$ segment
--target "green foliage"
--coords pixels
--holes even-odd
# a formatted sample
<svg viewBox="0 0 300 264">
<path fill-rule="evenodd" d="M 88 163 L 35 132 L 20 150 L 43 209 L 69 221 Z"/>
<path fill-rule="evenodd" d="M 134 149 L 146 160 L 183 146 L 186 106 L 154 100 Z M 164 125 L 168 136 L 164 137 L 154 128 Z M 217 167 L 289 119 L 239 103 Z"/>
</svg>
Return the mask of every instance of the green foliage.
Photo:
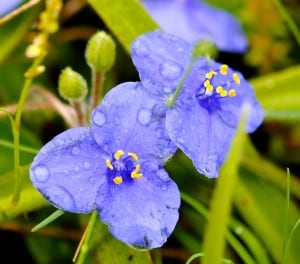
<svg viewBox="0 0 300 264">
<path fill-rule="evenodd" d="M 84 229 L 89 226 L 87 238 L 83 242 L 77 263 L 138 263 L 184 263 L 203 256 L 203 250 L 207 256 L 213 256 L 217 258 L 214 262 L 205 257 L 210 264 L 231 259 L 234 263 L 258 264 L 281 263 L 299 264 L 300 230 L 299 226 L 300 208 L 300 159 L 293 153 L 300 153 L 299 127 L 300 113 L 300 84 L 299 47 L 297 43 L 299 31 L 299 20 L 294 24 L 289 14 L 300 9 L 300 5 L 296 3 L 285 6 L 278 5 L 278 1 L 241 0 L 237 1 L 212 0 L 208 2 L 237 14 L 250 40 L 250 49 L 243 57 L 244 69 L 255 68 L 250 80 L 265 111 L 265 121 L 259 132 L 250 138 L 242 139 L 243 134 L 239 133 L 218 179 L 208 179 L 196 172 L 191 162 L 180 151 L 167 163 L 166 168 L 179 187 L 182 195 L 180 220 L 173 234 L 163 248 L 151 252 L 134 249 L 112 237 L 106 226 L 101 223 L 96 214 L 84 215 L 65 214 L 61 217 L 67 224 L 58 221 L 48 223 L 45 229 L 55 226 L 63 230 L 66 226 L 76 233 L 76 241 L 69 241 L 63 233 L 56 232 L 56 238 L 51 238 L 47 232 L 42 236 L 43 229 L 33 234 L 24 233 L 24 238 L 15 242 L 17 248 L 32 256 L 36 263 L 66 263 L 71 261 Z M 32 185 L 29 179 L 28 168 L 38 148 L 61 131 L 62 127 L 57 118 L 59 114 L 69 109 L 59 101 L 57 86 L 60 70 L 68 65 L 78 67 L 77 62 L 83 62 L 85 48 L 90 37 L 99 30 L 105 30 L 116 39 L 116 64 L 107 75 L 108 79 L 115 83 L 135 80 L 136 76 L 129 57 L 131 43 L 138 35 L 159 28 L 137 0 L 88 0 L 88 7 L 82 8 L 77 1 L 70 0 L 65 3 L 60 18 L 61 24 L 56 34 L 48 35 L 43 57 L 30 59 L 25 56 L 25 51 L 40 29 L 36 27 L 39 12 L 44 8 L 41 3 L 19 15 L 0 27 L 0 105 L 5 111 L 0 111 L 0 238 L 2 230 L 14 224 L 18 233 L 24 232 L 23 225 L 29 230 L 48 216 L 38 214 L 49 204 Z M 58 101 L 42 98 L 42 91 L 47 91 Z M 16 191 L 20 191 L 20 197 L 15 204 L 10 203 Z M 290 184 L 286 180 L 286 166 L 291 167 Z M 85 64 L 79 66 L 86 76 L 90 68 Z M 280 162 L 271 155 L 269 149 L 277 151 Z M 14 128 L 6 115 L 11 112 Z M 277 148 L 279 140 L 286 148 Z M 34 92 L 33 86 L 41 88 L 40 92 Z M 111 88 L 109 84 L 105 83 L 104 87 Z M 44 71 L 43 76 L 36 76 Z M 72 121 L 64 124 L 73 125 Z M 4 255 L 8 249 L 3 248 Z M 287 204 L 287 189 L 289 199 Z"/>
</svg>

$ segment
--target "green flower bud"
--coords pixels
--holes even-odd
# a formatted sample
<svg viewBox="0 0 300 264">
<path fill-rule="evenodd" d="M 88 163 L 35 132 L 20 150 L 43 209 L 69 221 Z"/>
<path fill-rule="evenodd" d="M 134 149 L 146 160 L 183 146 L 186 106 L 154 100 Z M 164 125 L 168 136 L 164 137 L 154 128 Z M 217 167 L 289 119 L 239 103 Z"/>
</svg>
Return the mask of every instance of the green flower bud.
<svg viewBox="0 0 300 264">
<path fill-rule="evenodd" d="M 214 43 L 208 40 L 204 39 L 194 45 L 193 54 L 193 58 L 201 57 L 205 57 L 209 56 L 212 59 L 216 58 L 218 54 L 218 52 L 217 48 Z"/>
<path fill-rule="evenodd" d="M 59 77 L 58 86 L 58 90 L 61 97 L 67 100 L 72 103 L 75 102 L 79 102 L 83 100 L 86 96 L 88 91 L 87 87 L 87 83 L 85 79 L 78 73 L 73 70 L 69 67 L 68 67 L 63 70 L 62 71 Z"/>
<path fill-rule="evenodd" d="M 85 57 L 87 62 L 90 67 L 99 72 L 106 72 L 111 69 L 114 63 L 116 55 L 116 52 L 115 43 L 111 36 L 106 33 L 103 31 L 99 31 L 90 38 L 87 45 L 85 52 Z"/>
</svg>

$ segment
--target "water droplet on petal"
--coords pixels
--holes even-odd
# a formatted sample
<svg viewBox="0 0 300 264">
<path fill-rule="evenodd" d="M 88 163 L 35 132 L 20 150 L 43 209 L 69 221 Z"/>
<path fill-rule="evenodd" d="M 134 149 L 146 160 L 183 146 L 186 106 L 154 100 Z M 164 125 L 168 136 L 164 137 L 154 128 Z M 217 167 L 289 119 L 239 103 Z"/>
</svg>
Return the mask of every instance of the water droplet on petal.
<svg viewBox="0 0 300 264">
<path fill-rule="evenodd" d="M 147 43 L 141 39 L 139 39 L 135 41 L 132 48 L 134 53 L 135 53 L 139 56 L 146 57 L 144 56 L 149 56 L 150 52 L 150 50 Z"/>
<path fill-rule="evenodd" d="M 159 178 L 163 181 L 169 181 L 170 179 L 168 174 L 165 170 L 161 169 L 162 170 L 158 170 L 157 173 L 156 173 Z"/>
<path fill-rule="evenodd" d="M 94 112 L 92 118 L 92 119 L 95 124 L 95 125 L 100 126 L 102 126 L 106 121 L 106 115 L 102 112 L 101 112 L 98 110 Z"/>
<path fill-rule="evenodd" d="M 185 142 L 186 141 L 182 138 L 178 138 L 177 140 L 180 144 L 184 144 Z"/>
<path fill-rule="evenodd" d="M 77 147 L 73 147 L 71 152 L 72 152 L 73 155 L 78 155 L 80 151 L 81 150 Z"/>
<path fill-rule="evenodd" d="M 33 174 L 35 178 L 38 182 L 46 182 L 48 180 L 50 173 L 48 169 L 45 165 L 40 165 L 38 166 L 33 169 Z"/>
<path fill-rule="evenodd" d="M 172 92 L 173 90 L 171 86 L 164 86 L 163 89 L 164 93 L 168 94 Z"/>
<path fill-rule="evenodd" d="M 140 111 L 139 109 L 138 115 L 138 119 L 139 123 L 141 123 L 143 125 L 148 125 L 150 123 L 152 114 L 150 110 L 146 109 L 141 109 Z"/>
<path fill-rule="evenodd" d="M 75 172 L 79 172 L 80 170 L 81 169 L 77 166 L 73 166 L 75 167 L 73 168 Z"/>
<path fill-rule="evenodd" d="M 58 186 L 54 186 L 52 185 L 44 190 L 44 194 L 47 198 L 49 200 L 53 203 L 58 207 L 62 209 L 70 211 L 74 211 L 76 209 L 75 204 L 74 198 L 72 196 L 65 188 Z"/>
<path fill-rule="evenodd" d="M 69 173 L 69 171 L 65 169 L 64 168 L 63 173 L 66 175 L 70 174 Z"/>
<path fill-rule="evenodd" d="M 167 185 L 162 185 L 161 188 L 162 191 L 166 191 L 168 189 Z"/>
<path fill-rule="evenodd" d="M 168 61 L 166 62 L 165 62 L 160 65 L 160 69 L 159 69 L 161 76 L 169 80 L 174 80 L 181 76 L 182 72 L 183 72 L 183 68 L 178 64 L 174 62 Z"/>
<path fill-rule="evenodd" d="M 65 142 L 63 139 L 57 138 L 54 140 L 54 144 L 57 146 L 64 146 Z"/>
<path fill-rule="evenodd" d="M 86 170 L 90 168 L 91 166 L 92 165 L 88 162 L 84 162 L 83 165 L 84 169 L 86 169 Z"/>
</svg>

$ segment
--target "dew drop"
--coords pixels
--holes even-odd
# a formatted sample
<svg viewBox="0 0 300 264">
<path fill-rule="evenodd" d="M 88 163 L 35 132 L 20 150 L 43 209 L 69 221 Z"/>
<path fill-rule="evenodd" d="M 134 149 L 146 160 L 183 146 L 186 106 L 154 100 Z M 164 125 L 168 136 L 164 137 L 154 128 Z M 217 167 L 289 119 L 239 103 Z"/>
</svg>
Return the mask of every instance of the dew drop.
<svg viewBox="0 0 300 264">
<path fill-rule="evenodd" d="M 139 109 L 138 115 L 138 119 L 139 123 L 141 123 L 143 125 L 148 125 L 150 123 L 152 114 L 150 110 L 146 109 L 141 109 L 140 111 Z"/>
<path fill-rule="evenodd" d="M 42 165 L 38 166 L 33 169 L 33 173 L 35 177 L 35 179 L 39 182 L 46 182 L 48 180 L 50 173 L 48 169 L 45 165 Z"/>
<path fill-rule="evenodd" d="M 159 70 L 162 77 L 166 78 L 168 80 L 174 80 L 181 76 L 182 71 L 183 73 L 183 68 L 178 64 L 174 62 L 168 61 L 163 63 L 162 63 Z"/>
<path fill-rule="evenodd" d="M 164 170 L 160 169 L 162 170 L 157 171 L 157 173 L 156 173 L 159 178 L 163 181 L 168 181 L 170 179 L 168 173 Z"/>
<path fill-rule="evenodd" d="M 54 140 L 54 144 L 57 146 L 61 146 L 60 147 L 64 146 L 65 142 L 63 139 L 57 138 Z"/>
<path fill-rule="evenodd" d="M 96 125 L 98 126 L 102 126 L 106 121 L 106 116 L 103 112 L 97 111 L 96 110 L 93 114 L 92 119 L 95 124 Z"/>
<path fill-rule="evenodd" d="M 136 40 L 133 46 L 133 52 L 137 54 L 139 56 L 146 57 L 144 56 L 149 56 L 150 52 L 150 50 L 147 43 L 141 39 Z"/>
<path fill-rule="evenodd" d="M 63 173 L 66 175 L 70 174 L 69 173 L 69 171 L 65 169 L 64 168 Z"/>
<path fill-rule="evenodd" d="M 162 191 L 166 191 L 168 189 L 167 185 L 162 185 L 161 188 Z"/>
<path fill-rule="evenodd" d="M 185 140 L 183 138 L 179 138 L 177 139 L 178 143 L 183 144 L 185 143 Z"/>
<path fill-rule="evenodd" d="M 78 155 L 80 151 L 81 150 L 77 147 L 73 147 L 71 152 L 72 152 L 73 155 Z"/>
<path fill-rule="evenodd" d="M 73 196 L 64 188 L 59 186 L 55 186 L 51 185 L 51 186 L 45 189 L 44 191 L 44 195 L 54 204 L 58 207 L 67 211 L 73 211 L 76 209 L 75 206 L 75 202 Z"/>
<path fill-rule="evenodd" d="M 168 94 L 172 92 L 173 91 L 172 87 L 168 86 L 164 86 L 163 89 L 164 93 Z"/>
<path fill-rule="evenodd" d="M 90 163 L 86 161 L 86 162 L 83 163 L 83 168 L 87 170 L 91 167 L 91 164 Z"/>
<path fill-rule="evenodd" d="M 74 166 L 73 168 L 75 172 L 79 172 L 80 170 L 81 169 L 77 166 Z"/>
</svg>

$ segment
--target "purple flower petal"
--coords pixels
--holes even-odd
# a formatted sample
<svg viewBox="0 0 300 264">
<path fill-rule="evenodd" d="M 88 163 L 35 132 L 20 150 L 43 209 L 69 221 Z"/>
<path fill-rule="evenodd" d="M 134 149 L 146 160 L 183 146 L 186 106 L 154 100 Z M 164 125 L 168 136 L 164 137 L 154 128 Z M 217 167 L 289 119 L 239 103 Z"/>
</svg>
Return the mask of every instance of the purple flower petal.
<svg viewBox="0 0 300 264">
<path fill-rule="evenodd" d="M 178 85 L 190 60 L 192 48 L 188 43 L 181 39 L 165 34 L 160 31 L 157 31 L 148 33 L 137 38 L 132 44 L 132 60 L 139 73 L 142 86 L 150 93 L 158 95 L 172 94 Z"/>
<path fill-rule="evenodd" d="M 3 16 L 11 11 L 19 5 L 22 1 L 23 0 L 4 0 L 0 1 L 0 17 Z"/>
<path fill-rule="evenodd" d="M 105 162 L 107 155 L 103 152 L 92 138 L 90 134 L 90 129 L 86 127 L 76 127 L 68 130 L 58 135 L 45 145 L 39 152 L 31 165 L 30 172 L 30 178 L 33 184 L 45 197 L 49 201 L 56 207 L 70 212 L 83 213 L 88 213 L 95 209 L 95 203 L 98 190 L 100 186 L 106 183 L 106 179 L 105 174 L 107 169 Z"/>
<path fill-rule="evenodd" d="M 152 0 L 144 0 L 143 3 L 145 7 L 162 28 L 167 32 L 183 38 L 192 44 L 199 42 L 200 40 L 207 39 L 215 43 L 218 48 L 222 51 L 233 52 L 245 52 L 247 48 L 248 44 L 247 40 L 237 19 L 229 13 L 221 9 L 216 8 L 205 3 L 199 0 L 164 0 L 160 1 Z"/>
<path fill-rule="evenodd" d="M 180 196 L 179 191 L 176 185 L 169 177 L 166 171 L 161 168 L 156 162 L 141 162 L 141 171 L 144 175 L 140 178 L 118 184 L 109 183 L 100 187 L 98 197 L 101 197 L 97 202 L 98 209 L 101 220 L 108 225 L 110 231 L 115 237 L 124 242 L 133 245 L 148 248 L 153 248 L 160 247 L 167 239 L 170 234 L 173 230 L 178 220 L 178 209 L 180 205 Z M 102 193 L 106 193 L 104 198 Z"/>
<path fill-rule="evenodd" d="M 157 99 L 150 96 L 141 88 L 139 83 L 123 83 L 110 91 L 105 97 L 101 105 L 93 111 L 91 116 L 92 130 L 92 135 L 100 147 L 109 152 L 113 153 L 120 149 L 126 152 L 131 152 L 140 153 L 144 158 L 153 158 L 164 161 L 170 157 L 176 151 L 176 147 L 168 137 L 164 125 L 165 119 L 161 116 L 159 103 Z"/>
</svg>

